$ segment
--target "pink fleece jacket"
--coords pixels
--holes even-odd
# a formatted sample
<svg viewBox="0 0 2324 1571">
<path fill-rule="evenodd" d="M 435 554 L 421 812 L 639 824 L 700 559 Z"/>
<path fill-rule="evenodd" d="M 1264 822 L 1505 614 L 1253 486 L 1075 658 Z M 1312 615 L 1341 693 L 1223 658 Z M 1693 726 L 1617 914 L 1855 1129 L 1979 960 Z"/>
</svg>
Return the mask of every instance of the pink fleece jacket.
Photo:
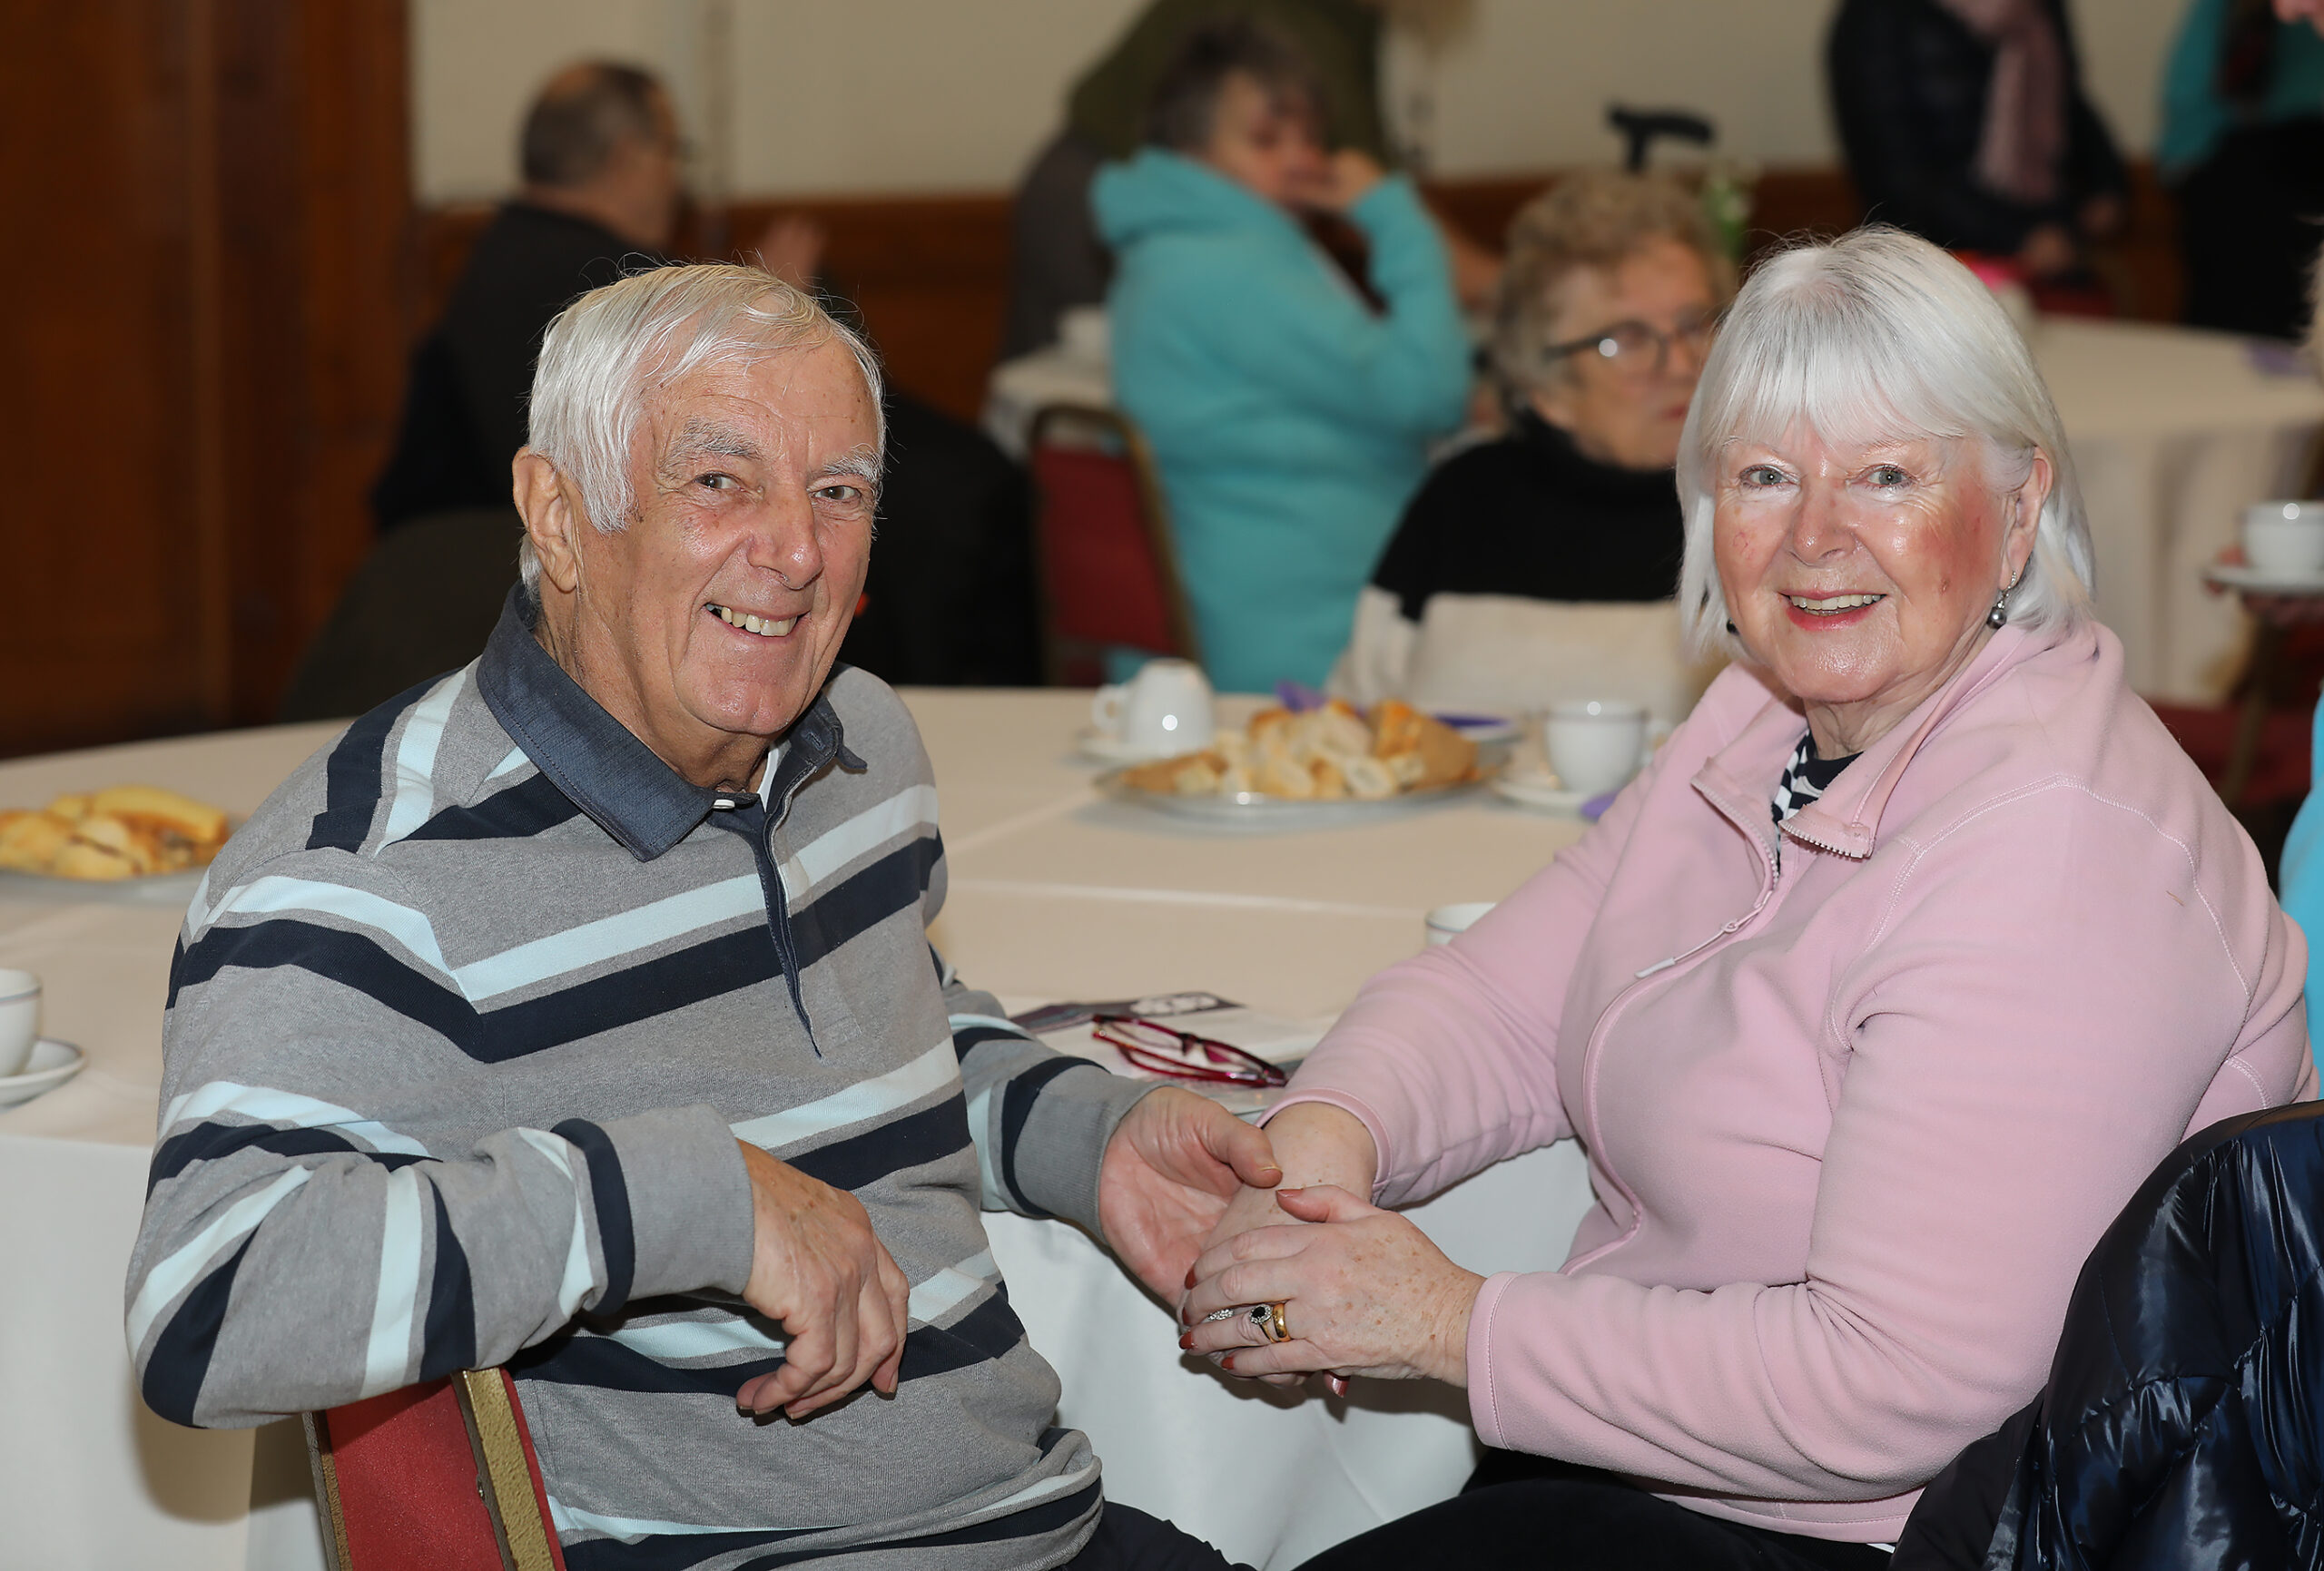
<svg viewBox="0 0 2324 1571">
<path fill-rule="evenodd" d="M 2301 1002 L 2306 943 L 2270 896 L 2254 847 L 2126 680 L 2119 641 L 2095 626 L 2043 634 L 2005 627 L 1956 679 L 1869 749 L 1777 836 L 1768 800 L 1805 722 L 1746 669 L 1729 669 L 1594 830 L 1460 938 L 1375 977 L 1298 1074 L 1287 1102 L 1326 1101 L 1357 1115 L 1378 1143 L 1382 1204 L 1423 1195 L 1497 1161 L 1571 1135 L 1584 1143 L 1597 1199 L 1562 1269 L 1492 1276 L 1476 1299 L 1466 1352 L 1473 1419 L 1488 1443 L 1615 1469 L 1707 1514 L 1833 1540 L 1892 1541 L 1923 1486 L 1963 1447 L 2026 1402 L 2044 1379 L 2070 1290 L 2091 1247 L 2152 1168 L 2189 1133 L 2222 1118 L 2315 1095 Z"/>
</svg>

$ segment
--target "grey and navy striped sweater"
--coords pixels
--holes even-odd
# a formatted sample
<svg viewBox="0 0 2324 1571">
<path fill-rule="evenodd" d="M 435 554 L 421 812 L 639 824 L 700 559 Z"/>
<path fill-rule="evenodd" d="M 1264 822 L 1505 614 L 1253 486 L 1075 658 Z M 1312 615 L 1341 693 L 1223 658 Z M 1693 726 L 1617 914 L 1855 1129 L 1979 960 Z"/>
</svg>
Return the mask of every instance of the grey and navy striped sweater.
<svg viewBox="0 0 2324 1571">
<path fill-rule="evenodd" d="M 931 770 L 907 711 L 875 678 L 846 670 L 786 737 L 758 797 L 713 794 L 676 777 L 547 660 L 515 598 L 479 663 L 373 711 L 292 776 L 233 838 L 192 906 L 172 971 L 161 1139 L 128 1285 L 128 1334 L 149 1405 L 179 1423 L 226 1427 L 341 1403 L 469 1366 L 508 1365 L 517 1378 L 572 1571 L 610 1567 L 773 1567 L 843 1551 L 851 1567 L 1025 1567 L 1059 1565 L 1088 1537 L 1100 1504 L 1098 1464 L 1082 1435 L 1050 1427 L 1059 1383 L 1025 1338 L 988 1250 L 979 1204 L 1096 1223 L 1097 1166 L 1112 1127 L 1147 1088 L 1029 1042 L 934 957 L 925 933 L 945 890 Z M 752 1259 L 752 1205 L 736 1136 L 858 1197 L 910 1283 L 911 1324 L 896 1398 L 867 1392 L 802 1423 L 738 1417 L 735 1390 L 781 1360 L 781 1330 L 739 1304 Z"/>
</svg>

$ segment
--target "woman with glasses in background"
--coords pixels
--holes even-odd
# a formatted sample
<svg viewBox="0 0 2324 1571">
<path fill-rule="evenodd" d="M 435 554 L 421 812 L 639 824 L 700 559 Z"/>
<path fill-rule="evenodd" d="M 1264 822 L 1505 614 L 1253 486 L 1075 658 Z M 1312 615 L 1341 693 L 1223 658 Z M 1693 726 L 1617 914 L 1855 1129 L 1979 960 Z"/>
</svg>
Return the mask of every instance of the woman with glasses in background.
<svg viewBox="0 0 2324 1571">
<path fill-rule="evenodd" d="M 1673 597 L 1683 544 L 1673 471 L 1681 430 L 1718 310 L 1734 290 L 1734 271 L 1697 199 L 1669 180 L 1608 171 L 1574 174 L 1532 202 L 1513 221 L 1496 319 L 1493 355 L 1512 421 L 1502 438 L 1467 448 L 1438 466 L 1412 502 L 1358 604 L 1354 634 L 1333 675 L 1334 690 L 1364 704 L 1399 695 L 1429 708 L 1521 710 L 1567 697 L 1629 697 L 1675 723 L 1708 681 L 1685 657 Z"/>
</svg>

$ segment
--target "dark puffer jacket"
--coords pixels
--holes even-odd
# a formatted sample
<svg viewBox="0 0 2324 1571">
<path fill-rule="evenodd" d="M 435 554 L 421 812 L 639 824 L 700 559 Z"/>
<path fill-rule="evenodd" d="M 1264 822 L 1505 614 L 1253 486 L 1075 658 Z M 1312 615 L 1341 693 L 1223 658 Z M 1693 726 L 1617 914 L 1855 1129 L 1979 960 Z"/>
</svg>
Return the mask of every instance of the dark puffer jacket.
<svg viewBox="0 0 2324 1571">
<path fill-rule="evenodd" d="M 1896 1570 L 2062 1571 L 2324 1566 L 2324 1105 L 2307 1103 L 2221 1122 L 2191 1138 L 2157 1169 L 2093 1252 L 2074 1291 L 2047 1386 L 2033 1405 L 1967 1450 L 1925 1491 L 1897 1546 Z"/>
</svg>

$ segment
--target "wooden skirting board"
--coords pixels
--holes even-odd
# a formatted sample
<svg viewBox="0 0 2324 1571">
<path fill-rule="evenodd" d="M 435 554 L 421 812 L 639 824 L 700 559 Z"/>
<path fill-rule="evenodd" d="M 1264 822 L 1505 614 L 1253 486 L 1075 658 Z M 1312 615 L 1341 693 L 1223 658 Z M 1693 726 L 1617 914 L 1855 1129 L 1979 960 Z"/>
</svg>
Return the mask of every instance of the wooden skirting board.
<svg viewBox="0 0 2324 1571">
<path fill-rule="evenodd" d="M 804 213 L 822 223 L 829 235 L 822 272 L 830 287 L 856 304 L 897 383 L 964 419 L 975 419 L 1000 341 L 1009 265 L 1009 196 L 993 194 L 928 196 L 755 198 L 736 201 L 724 214 L 724 244 L 704 246 L 704 214 L 690 213 L 675 249 L 683 254 L 733 254 L 778 213 Z M 2169 200 L 2144 164 L 2138 166 L 2131 231 L 2099 260 L 2132 315 L 2158 320 L 2174 318 L 2180 293 Z M 1752 231 L 1757 250 L 1787 237 L 1837 233 L 1862 216 L 1852 186 L 1837 168 L 1793 167 L 1768 169 L 1758 182 Z M 479 203 L 424 209 L 415 216 L 413 331 L 434 319 L 490 209 Z M 1497 243 L 1518 208 L 1558 177 L 1552 172 L 1433 182 L 1425 189 L 1436 211 L 1479 240 Z"/>
</svg>

